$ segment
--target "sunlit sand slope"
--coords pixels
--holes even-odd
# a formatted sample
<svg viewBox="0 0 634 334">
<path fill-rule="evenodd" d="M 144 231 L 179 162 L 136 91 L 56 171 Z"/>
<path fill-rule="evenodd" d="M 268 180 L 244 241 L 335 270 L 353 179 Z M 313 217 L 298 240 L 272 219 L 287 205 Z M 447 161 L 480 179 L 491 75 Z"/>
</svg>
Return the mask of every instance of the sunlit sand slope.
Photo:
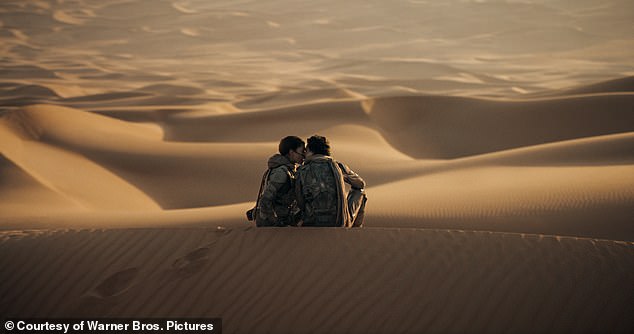
<svg viewBox="0 0 634 334">
<path fill-rule="evenodd" d="M 228 333 L 307 333 L 311 332 L 344 333 L 390 332 L 409 333 L 434 332 L 627 332 L 633 329 L 630 315 L 634 309 L 631 283 L 634 278 L 634 247 L 632 243 L 544 236 L 477 232 L 393 229 L 331 230 L 286 228 L 257 230 L 253 229 L 218 230 L 214 229 L 93 230 L 46 232 L 4 232 L 0 243 L 2 271 L 2 314 L 39 317 L 62 316 L 137 317 L 181 316 L 223 317 L 223 329 Z"/>
<path fill-rule="evenodd" d="M 122 226 L 152 226 L 152 218 L 160 225 L 213 225 L 235 226 L 244 224 L 244 209 L 252 205 L 267 157 L 276 151 L 277 140 L 291 132 L 305 137 L 317 132 L 330 137 L 335 157 L 347 163 L 367 180 L 369 198 L 367 226 L 451 228 L 552 234 L 633 240 L 634 184 L 634 119 L 630 109 L 634 103 L 630 92 L 508 101 L 485 99 L 423 96 L 331 101 L 255 111 L 214 114 L 187 111 L 165 116 L 159 121 L 132 122 L 67 107 L 42 104 L 7 112 L 0 120 L 1 147 L 7 175 L 17 175 L 0 192 L 8 200 L 0 205 L 7 219 L 4 228 L 53 226 L 99 227 Z M 224 212 L 214 218 L 212 213 Z"/>
<path fill-rule="evenodd" d="M 630 93 L 578 96 L 518 101 L 496 101 L 467 98 L 443 97 L 398 97 L 379 99 L 367 102 L 369 114 L 378 126 L 382 128 L 387 139 L 396 147 L 412 156 L 422 158 L 455 158 L 532 145 L 578 138 L 632 131 L 634 122 L 634 95 Z"/>
</svg>

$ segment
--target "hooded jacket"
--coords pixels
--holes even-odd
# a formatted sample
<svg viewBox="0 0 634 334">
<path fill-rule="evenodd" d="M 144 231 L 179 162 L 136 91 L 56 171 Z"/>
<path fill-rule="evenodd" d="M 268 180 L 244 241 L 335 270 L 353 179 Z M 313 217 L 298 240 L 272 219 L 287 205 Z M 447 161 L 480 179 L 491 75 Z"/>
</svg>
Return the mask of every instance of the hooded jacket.
<svg viewBox="0 0 634 334">
<path fill-rule="evenodd" d="M 295 179 L 296 165 L 285 156 L 280 154 L 276 154 L 268 159 L 268 170 L 265 179 L 263 188 L 256 205 L 257 210 L 256 215 L 256 226 L 283 226 L 290 224 L 289 217 L 296 204 L 294 190 L 294 183 Z"/>
</svg>

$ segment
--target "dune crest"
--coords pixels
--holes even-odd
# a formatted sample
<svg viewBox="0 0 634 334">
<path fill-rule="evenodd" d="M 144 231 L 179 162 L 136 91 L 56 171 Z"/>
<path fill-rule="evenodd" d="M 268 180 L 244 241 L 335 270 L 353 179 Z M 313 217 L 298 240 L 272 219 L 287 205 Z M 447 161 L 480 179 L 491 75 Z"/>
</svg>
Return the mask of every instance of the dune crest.
<svg viewBox="0 0 634 334">
<path fill-rule="evenodd" d="M 634 95 L 627 93 L 626 94 L 568 97 L 519 101 L 502 101 L 438 96 L 422 97 L 399 97 L 379 99 L 371 104 L 365 104 L 371 119 L 383 130 L 386 137 L 396 147 L 402 148 L 405 153 L 418 158 L 453 158 L 557 141 L 633 131 L 634 117 L 630 107 L 634 104 Z M 600 118 L 602 122 L 594 122 Z"/>
<path fill-rule="evenodd" d="M 56 126 L 55 122 L 43 125 L 41 116 L 47 116 L 52 113 L 65 111 L 56 110 L 40 109 L 33 107 L 22 112 L 16 111 L 2 117 L 0 124 L 0 147 L 2 154 L 45 187 L 50 189 L 88 209 L 103 210 L 154 210 L 159 208 L 155 203 L 136 188 L 131 186 L 106 169 L 80 155 L 46 143 L 48 133 L 44 129 L 48 126 Z M 38 111 L 46 111 L 38 115 Z M 73 169 L 73 174 L 67 171 Z"/>
</svg>

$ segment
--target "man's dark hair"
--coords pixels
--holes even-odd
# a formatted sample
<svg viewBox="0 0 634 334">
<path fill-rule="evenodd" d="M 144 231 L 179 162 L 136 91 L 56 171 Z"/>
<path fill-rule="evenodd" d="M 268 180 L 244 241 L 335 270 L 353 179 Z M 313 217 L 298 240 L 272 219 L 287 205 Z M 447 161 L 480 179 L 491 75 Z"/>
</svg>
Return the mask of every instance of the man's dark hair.
<svg viewBox="0 0 634 334">
<path fill-rule="evenodd" d="M 331 149 L 330 145 L 328 141 L 324 136 L 315 135 L 307 139 L 308 145 L 307 143 L 307 148 L 311 151 L 316 154 L 328 155 L 329 157 L 331 154 Z"/>
<path fill-rule="evenodd" d="M 280 141 L 278 149 L 279 149 L 279 153 L 283 155 L 287 155 L 291 150 L 295 150 L 300 147 L 304 147 L 305 143 L 302 139 L 296 136 L 287 136 Z"/>
</svg>

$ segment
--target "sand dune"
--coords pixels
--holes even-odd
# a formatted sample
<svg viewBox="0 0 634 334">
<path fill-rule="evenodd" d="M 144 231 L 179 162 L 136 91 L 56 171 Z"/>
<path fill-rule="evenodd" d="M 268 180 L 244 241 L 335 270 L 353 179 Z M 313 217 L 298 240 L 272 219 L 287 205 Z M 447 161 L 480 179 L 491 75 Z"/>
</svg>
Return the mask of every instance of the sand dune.
<svg viewBox="0 0 634 334">
<path fill-rule="evenodd" d="M 3 275 L 1 313 L 10 316 L 55 317 L 70 316 L 148 317 L 167 316 L 223 316 L 223 330 L 229 333 L 304 332 L 352 333 L 363 332 L 524 332 L 600 331 L 623 332 L 632 326 L 628 316 L 632 310 L 633 249 L 631 244 L 602 240 L 460 231 L 390 229 L 342 230 L 291 229 L 243 229 L 227 230 L 205 229 L 136 229 L 111 230 L 4 232 L 0 244 Z"/>
<path fill-rule="evenodd" d="M 221 225 L 238 225 L 247 203 L 254 200 L 255 188 L 267 157 L 276 145 L 274 139 L 284 135 L 285 128 L 296 122 L 309 129 L 321 115 L 322 133 L 339 143 L 334 152 L 366 178 L 371 187 L 367 190 L 374 203 L 374 209 L 368 213 L 368 226 L 398 226 L 473 229 L 533 233 L 543 233 L 634 240 L 634 232 L 630 227 L 632 204 L 634 200 L 632 172 L 632 133 L 625 133 L 543 144 L 449 160 L 417 160 L 400 152 L 399 146 L 391 146 L 384 136 L 385 124 L 377 125 L 362 109 L 372 102 L 366 100 L 301 106 L 275 110 L 196 117 L 174 115 L 162 123 L 165 130 L 167 124 L 198 140 L 209 140 L 204 132 L 197 135 L 196 129 L 209 131 L 217 143 L 163 142 L 163 132 L 157 127 L 126 122 L 73 109 L 43 105 L 31 107 L 4 117 L 6 126 L 20 129 L 18 136 L 7 130 L 7 138 L 27 147 L 38 147 L 40 158 L 53 160 L 57 157 L 77 157 L 77 166 L 102 166 L 108 170 L 81 168 L 86 178 L 109 180 L 113 177 L 125 182 L 119 186 L 108 180 L 109 189 L 82 181 L 63 181 L 61 195 L 74 198 L 83 193 L 95 193 L 95 199 L 79 197 L 94 208 L 108 208 L 98 200 L 106 192 L 116 198 L 128 193 L 147 197 L 165 209 L 181 209 L 245 203 L 233 207 L 234 219 Z M 7 148 L 5 154 L 46 187 L 51 188 L 48 174 L 18 160 L 20 156 Z M 233 143 L 259 133 L 272 136 L 271 141 L 258 143 Z M 136 226 L 146 226 L 148 220 L 139 221 L 139 217 L 122 215 L 120 219 Z M 24 209 L 21 220 L 15 210 L 12 217 L 32 225 L 34 214 Z M 144 208 L 129 201 L 127 207 L 116 207 L 121 211 Z M 182 225 L 198 224 L 189 219 L 183 210 Z M 74 222 L 79 219 L 65 216 L 47 219 L 59 222 L 67 218 Z M 347 112 L 340 106 L 357 107 L 357 112 Z M 596 223 L 607 214 L 611 219 L 606 223 Z M 165 217 L 179 217 L 174 213 L 164 212 Z M 400 135 L 420 135 L 412 130 Z M 298 120 L 286 115 L 303 115 Z M 231 161 L 242 161 L 238 167 Z M 586 126 L 582 131 L 595 131 Z"/>
<path fill-rule="evenodd" d="M 485 161 L 503 163 L 515 165 L 553 165 L 557 166 L 572 165 L 627 165 L 632 164 L 633 155 L 629 154 L 634 148 L 634 133 L 626 131 L 626 133 L 584 138 L 532 146 L 480 155 L 472 158 L 466 158 L 460 161 L 484 162 Z"/>
<path fill-rule="evenodd" d="M 13 113 L 3 117 L 3 121 L 0 125 L 0 143 L 3 155 L 43 186 L 64 196 L 86 208 L 103 209 L 154 209 L 158 208 L 154 202 L 137 189 L 99 165 L 79 155 L 34 140 L 43 135 L 42 129 L 35 123 L 30 121 L 28 115 Z"/>
<path fill-rule="evenodd" d="M 201 141 L 232 142 L 277 141 L 292 129 L 295 133 L 306 134 L 337 125 L 349 123 L 356 124 L 368 124 L 368 119 L 359 103 L 355 101 L 345 101 L 303 105 L 270 110 L 263 110 L 252 112 L 212 115 L 208 117 L 191 117 L 176 114 L 163 126 L 166 134 L 166 140 L 175 141 Z"/>
<path fill-rule="evenodd" d="M 453 158 L 557 141 L 624 132 L 633 131 L 634 117 L 631 107 L 634 102 L 634 96 L 630 94 L 588 96 L 526 101 L 501 101 L 446 97 L 401 97 L 380 99 L 368 102 L 367 107 L 370 116 L 378 126 L 385 130 L 385 137 L 396 147 L 400 148 L 409 155 L 422 158 Z"/>
<path fill-rule="evenodd" d="M 484 230 L 581 236 L 626 240 L 634 240 L 634 230 L 631 225 L 634 182 L 631 166 L 567 167 L 544 167 L 493 167 L 462 169 L 446 172 L 432 172 L 404 180 L 375 187 L 368 189 L 368 197 L 381 204 L 372 211 L 378 221 L 393 221 L 392 226 L 451 228 L 467 229 L 472 225 Z"/>
<path fill-rule="evenodd" d="M 10 89 L 5 93 L 9 96 L 20 97 L 37 97 L 54 98 L 58 97 L 57 93 L 53 90 L 47 87 L 38 85 L 22 85 L 15 88 Z"/>
<path fill-rule="evenodd" d="M 0 315 L 27 317 L 119 317 L 196 316 L 223 317 L 226 333 L 631 332 L 634 223 L 634 58 L 632 30 L 634 7 L 631 1 L 399 1 L 177 1 L 173 0 L 35 1 L 4 0 L 0 4 L 0 300 Z M 276 152 L 279 139 L 290 134 L 305 137 L 319 133 L 330 138 L 335 156 L 361 175 L 367 183 L 366 228 L 357 230 L 292 228 L 254 229 L 243 213 L 252 207 L 268 157 Z"/>
<path fill-rule="evenodd" d="M 49 212 L 53 212 L 70 208 L 77 210 L 83 209 L 79 204 L 63 194 L 48 187 L 41 183 L 27 172 L 5 158 L 0 156 L 0 170 L 2 183 L 2 187 L 12 191 L 0 191 L 0 211 L 3 212 L 4 219 L 6 224 L 10 225 L 8 216 L 12 213 L 19 212 L 34 212 L 38 211 Z M 23 227 L 18 223 L 12 226 L 17 229 Z M 38 203 L 37 207 L 34 207 L 33 203 Z"/>
<path fill-rule="evenodd" d="M 558 92 L 558 94 L 565 95 L 573 95 L 594 94 L 609 93 L 630 92 L 634 91 L 634 77 L 627 77 L 611 80 L 605 81 L 594 84 L 578 87 L 571 89 L 563 90 L 562 92 Z"/>
<path fill-rule="evenodd" d="M 97 162 L 154 196 L 165 207 L 187 207 L 220 204 L 233 200 L 237 194 L 242 194 L 242 200 L 252 199 L 254 191 L 248 188 L 239 188 L 224 194 L 217 189 L 230 188 L 236 179 L 241 179 L 247 174 L 251 185 L 256 183 L 267 155 L 274 145 L 250 145 L 240 144 L 226 145 L 210 144 L 202 146 L 196 145 L 170 145 L 161 141 L 161 132 L 158 128 L 129 123 L 68 108 L 48 106 L 34 106 L 17 115 L 25 115 L 25 126 L 39 141 L 24 141 L 21 145 L 35 145 L 56 150 L 65 154 L 78 154 L 92 160 L 84 159 L 88 163 Z M 228 163 L 222 165 L 222 160 L 229 162 L 234 148 L 243 151 L 243 157 L 251 162 L 238 169 Z M 108 189 L 83 187 L 79 179 L 77 187 L 101 196 Z M 248 154 L 255 154 L 259 156 L 249 158 Z M 10 117 L 4 118 L 10 125 Z M 13 138 L 18 144 L 21 139 Z M 91 172 L 86 170 L 88 178 Z M 68 177 L 75 178 L 75 174 Z"/>
</svg>

